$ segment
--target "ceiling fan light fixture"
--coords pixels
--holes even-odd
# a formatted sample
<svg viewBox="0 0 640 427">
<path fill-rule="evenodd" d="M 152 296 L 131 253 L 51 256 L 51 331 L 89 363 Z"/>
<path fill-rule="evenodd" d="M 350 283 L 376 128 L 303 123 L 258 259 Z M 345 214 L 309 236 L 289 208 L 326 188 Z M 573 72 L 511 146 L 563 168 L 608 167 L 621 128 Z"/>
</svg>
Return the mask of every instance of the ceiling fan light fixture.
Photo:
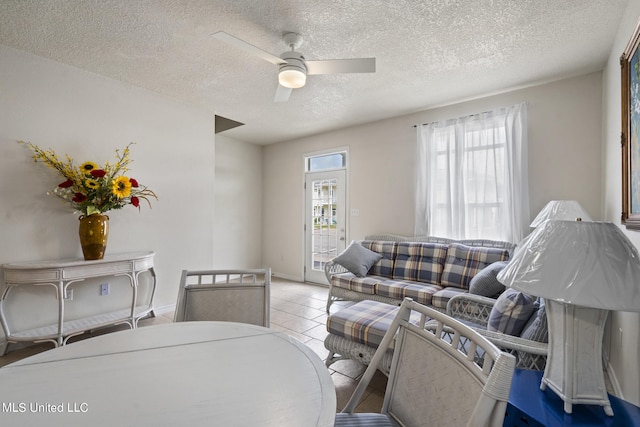
<svg viewBox="0 0 640 427">
<path fill-rule="evenodd" d="M 306 83 L 307 68 L 306 67 L 304 57 L 299 52 L 289 51 L 281 54 L 281 58 L 287 63 L 279 65 L 279 72 L 278 79 L 281 86 L 292 89 L 302 88 Z"/>
<path fill-rule="evenodd" d="M 285 87 L 293 89 L 300 88 L 304 86 L 306 82 L 306 75 L 303 71 L 296 67 L 287 66 L 283 66 L 279 73 L 279 84 Z"/>
</svg>

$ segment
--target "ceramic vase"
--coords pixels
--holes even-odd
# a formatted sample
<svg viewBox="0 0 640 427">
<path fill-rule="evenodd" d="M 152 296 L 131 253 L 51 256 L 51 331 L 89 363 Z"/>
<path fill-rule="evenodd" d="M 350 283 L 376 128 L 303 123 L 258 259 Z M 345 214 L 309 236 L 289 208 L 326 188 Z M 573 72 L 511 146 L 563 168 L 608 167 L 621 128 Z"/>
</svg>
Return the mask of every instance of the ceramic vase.
<svg viewBox="0 0 640 427">
<path fill-rule="evenodd" d="M 82 215 L 78 218 L 80 222 L 79 231 L 80 242 L 85 260 L 96 260 L 103 259 L 106 249 L 109 230 L 109 216 L 101 214 L 93 214 L 88 216 Z"/>
</svg>

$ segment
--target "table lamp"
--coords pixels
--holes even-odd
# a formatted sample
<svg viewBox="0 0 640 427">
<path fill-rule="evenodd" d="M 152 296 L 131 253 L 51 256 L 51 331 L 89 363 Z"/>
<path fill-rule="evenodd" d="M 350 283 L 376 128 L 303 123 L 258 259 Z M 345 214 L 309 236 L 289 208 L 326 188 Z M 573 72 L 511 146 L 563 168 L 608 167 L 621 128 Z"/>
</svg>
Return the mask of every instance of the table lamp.
<svg viewBox="0 0 640 427">
<path fill-rule="evenodd" d="M 584 221 L 548 220 L 541 224 L 519 244 L 511 260 L 496 278 L 503 284 L 528 294 L 545 298 L 549 328 L 549 353 L 540 388 L 544 390 L 547 386 L 564 401 L 565 413 L 572 413 L 572 404 L 593 404 L 603 406 L 606 415 L 614 416 L 605 386 L 602 362 L 602 341 L 605 323 L 609 310 L 630 311 L 640 311 L 640 258 L 637 250 L 614 223 Z"/>
<path fill-rule="evenodd" d="M 587 211 L 575 200 L 552 200 L 546 204 L 544 208 L 539 212 L 535 219 L 531 222 L 530 227 L 535 228 L 548 219 L 561 220 L 574 220 L 578 219 L 586 221 L 592 221 Z"/>
</svg>

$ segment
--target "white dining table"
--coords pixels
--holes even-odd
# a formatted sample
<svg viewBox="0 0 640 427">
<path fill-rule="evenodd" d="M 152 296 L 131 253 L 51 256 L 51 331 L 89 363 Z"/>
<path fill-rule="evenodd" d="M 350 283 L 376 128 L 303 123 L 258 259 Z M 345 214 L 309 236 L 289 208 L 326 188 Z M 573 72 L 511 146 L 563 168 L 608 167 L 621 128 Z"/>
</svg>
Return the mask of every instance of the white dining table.
<svg viewBox="0 0 640 427">
<path fill-rule="evenodd" d="M 305 345 L 284 333 L 258 326 L 228 322 L 179 322 L 145 327 L 106 334 L 41 353 L 0 368 L 0 426 L 222 426 L 272 426 L 276 427 L 333 426 L 336 412 L 336 393 L 330 374 L 318 355 Z"/>
</svg>

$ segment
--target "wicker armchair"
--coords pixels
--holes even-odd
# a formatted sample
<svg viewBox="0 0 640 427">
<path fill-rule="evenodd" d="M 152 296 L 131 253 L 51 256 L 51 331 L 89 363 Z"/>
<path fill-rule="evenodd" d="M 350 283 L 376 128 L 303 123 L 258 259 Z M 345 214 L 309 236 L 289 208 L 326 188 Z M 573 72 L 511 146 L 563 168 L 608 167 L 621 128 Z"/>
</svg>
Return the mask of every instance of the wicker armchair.
<svg viewBox="0 0 640 427">
<path fill-rule="evenodd" d="M 548 343 L 543 343 L 501 333 L 486 330 L 491 311 L 496 300 L 478 295 L 468 294 L 461 294 L 450 299 L 447 305 L 446 314 L 467 324 L 498 347 L 516 356 L 518 369 L 543 370 L 545 365 L 548 352 Z"/>
<path fill-rule="evenodd" d="M 231 321 L 251 324 L 268 327 L 270 323 L 270 291 L 271 271 L 269 267 L 262 269 L 253 269 L 182 271 L 179 293 L 174 318 L 175 322 L 188 321 Z"/>
<path fill-rule="evenodd" d="M 500 351 L 497 347 L 470 328 L 450 317 L 428 307 L 405 299 L 351 398 L 342 412 L 336 415 L 335 427 L 358 426 L 481 426 L 499 427 L 503 424 L 516 359 L 510 354 Z M 381 360 L 395 340 L 392 366 L 381 413 L 353 413 L 363 395 Z M 409 321 L 414 312 L 432 319 L 433 330 L 428 330 Z"/>
</svg>

